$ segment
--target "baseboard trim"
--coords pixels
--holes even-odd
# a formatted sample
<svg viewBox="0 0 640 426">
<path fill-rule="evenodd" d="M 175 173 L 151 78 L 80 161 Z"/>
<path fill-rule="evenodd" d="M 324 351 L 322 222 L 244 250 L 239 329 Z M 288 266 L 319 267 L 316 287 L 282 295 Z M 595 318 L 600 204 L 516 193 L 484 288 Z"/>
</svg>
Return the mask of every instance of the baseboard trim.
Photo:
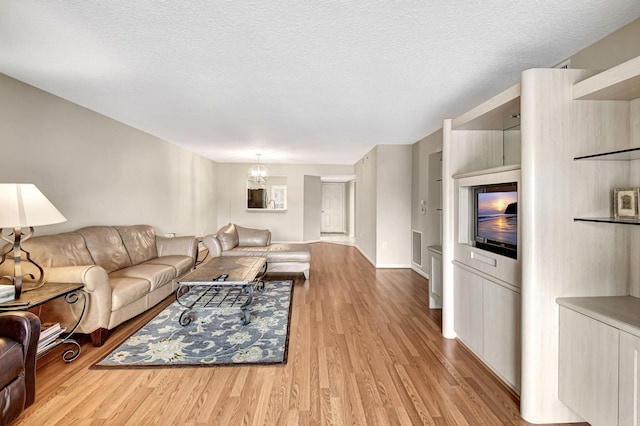
<svg viewBox="0 0 640 426">
<path fill-rule="evenodd" d="M 430 278 L 429 274 L 426 273 L 414 265 L 411 268 L 412 270 L 425 278 L 429 280 Z"/>
<path fill-rule="evenodd" d="M 375 267 L 376 267 L 375 262 L 361 249 L 359 245 L 356 244 L 355 246 L 358 250 L 363 256 L 368 261 Z"/>
<path fill-rule="evenodd" d="M 410 269 L 412 265 L 410 264 L 378 264 L 377 263 L 376 268 L 383 269 Z"/>
</svg>

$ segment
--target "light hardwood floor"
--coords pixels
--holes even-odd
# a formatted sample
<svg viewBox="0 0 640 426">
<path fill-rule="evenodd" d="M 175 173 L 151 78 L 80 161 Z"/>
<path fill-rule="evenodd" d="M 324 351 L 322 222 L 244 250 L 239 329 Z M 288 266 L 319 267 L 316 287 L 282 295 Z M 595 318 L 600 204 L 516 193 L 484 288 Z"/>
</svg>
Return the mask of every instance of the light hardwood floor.
<svg viewBox="0 0 640 426">
<path fill-rule="evenodd" d="M 77 425 L 310 425 L 316 424 L 393 425 L 431 424 L 436 425 L 467 425 L 528 424 L 519 417 L 518 400 L 459 342 L 441 337 L 441 311 L 428 309 L 427 280 L 409 269 L 375 270 L 354 247 L 325 243 L 312 244 L 311 279 L 306 283 L 301 275 L 295 280 L 289 347 L 288 364 L 283 366 L 152 369 L 126 370 L 94 370 L 88 369 L 174 299 L 170 298 L 158 307 L 122 325 L 112 332 L 103 347 L 94 349 L 85 338 L 80 358 L 66 365 L 57 350 L 38 361 L 36 402 L 23 413 L 16 424 L 31 425 L 72 424 Z"/>
</svg>

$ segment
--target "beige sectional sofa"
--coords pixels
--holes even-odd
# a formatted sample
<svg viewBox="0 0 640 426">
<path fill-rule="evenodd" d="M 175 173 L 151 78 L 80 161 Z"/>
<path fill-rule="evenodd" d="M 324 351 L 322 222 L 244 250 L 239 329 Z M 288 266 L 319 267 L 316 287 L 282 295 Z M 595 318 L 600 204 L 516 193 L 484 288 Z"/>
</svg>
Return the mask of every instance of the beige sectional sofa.
<svg viewBox="0 0 640 426">
<path fill-rule="evenodd" d="M 211 257 L 228 256 L 256 256 L 265 257 L 267 262 L 267 272 L 288 272 L 303 273 L 306 279 L 309 279 L 311 252 L 308 244 L 271 244 L 271 234 L 269 230 L 243 227 L 230 223 L 222 228 L 215 234 L 204 237 L 202 241 L 208 250 Z"/>
<path fill-rule="evenodd" d="M 92 226 L 65 233 L 35 237 L 23 243 L 23 248 L 31 254 L 31 258 L 43 267 L 46 282 L 82 283 L 88 296 L 87 311 L 76 332 L 90 334 L 94 345 L 101 346 L 109 330 L 149 309 L 174 292 L 177 287 L 177 279 L 193 269 L 197 253 L 197 239 L 193 237 L 183 237 L 167 238 L 156 236 L 153 227 L 145 225 L 129 226 Z M 69 327 L 75 324 L 81 312 L 81 304 L 71 305 L 59 299 L 42 306 L 41 316 L 48 321 L 56 320 Z M 4 275 L 7 271 L 0 271 Z"/>
</svg>

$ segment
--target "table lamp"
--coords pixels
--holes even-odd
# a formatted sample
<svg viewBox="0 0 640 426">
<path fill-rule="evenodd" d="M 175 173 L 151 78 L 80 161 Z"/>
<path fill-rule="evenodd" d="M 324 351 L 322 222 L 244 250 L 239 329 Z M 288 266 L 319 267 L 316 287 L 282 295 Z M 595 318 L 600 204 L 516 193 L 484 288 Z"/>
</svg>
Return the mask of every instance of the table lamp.
<svg viewBox="0 0 640 426">
<path fill-rule="evenodd" d="M 9 184 L 5 183 L 0 185 L 0 238 L 13 246 L 0 254 L 0 266 L 13 252 L 14 270 L 14 277 L 7 276 L 2 277 L 10 280 L 15 288 L 15 299 L 19 298 L 22 290 L 23 275 L 21 261 L 25 260 L 35 266 L 38 270 L 40 275 L 37 280 L 33 274 L 26 275 L 34 280 L 36 287 L 42 284 L 44 279 L 44 270 L 30 258 L 30 254 L 21 248 L 21 243 L 33 236 L 34 231 L 32 227 L 59 223 L 67 220 L 38 189 L 34 184 Z M 6 235 L 5 229 L 13 230 Z M 21 253 L 25 253 L 25 259 L 22 258 Z"/>
</svg>

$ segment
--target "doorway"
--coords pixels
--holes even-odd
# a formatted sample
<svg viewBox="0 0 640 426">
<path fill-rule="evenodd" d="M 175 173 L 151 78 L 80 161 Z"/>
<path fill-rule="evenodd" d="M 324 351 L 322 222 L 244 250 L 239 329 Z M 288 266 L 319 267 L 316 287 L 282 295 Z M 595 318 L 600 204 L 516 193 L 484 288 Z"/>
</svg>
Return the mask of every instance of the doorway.
<svg viewBox="0 0 640 426">
<path fill-rule="evenodd" d="M 345 183 L 322 183 L 321 196 L 322 200 L 321 219 L 321 233 L 342 234 L 346 233 L 345 226 Z"/>
</svg>

